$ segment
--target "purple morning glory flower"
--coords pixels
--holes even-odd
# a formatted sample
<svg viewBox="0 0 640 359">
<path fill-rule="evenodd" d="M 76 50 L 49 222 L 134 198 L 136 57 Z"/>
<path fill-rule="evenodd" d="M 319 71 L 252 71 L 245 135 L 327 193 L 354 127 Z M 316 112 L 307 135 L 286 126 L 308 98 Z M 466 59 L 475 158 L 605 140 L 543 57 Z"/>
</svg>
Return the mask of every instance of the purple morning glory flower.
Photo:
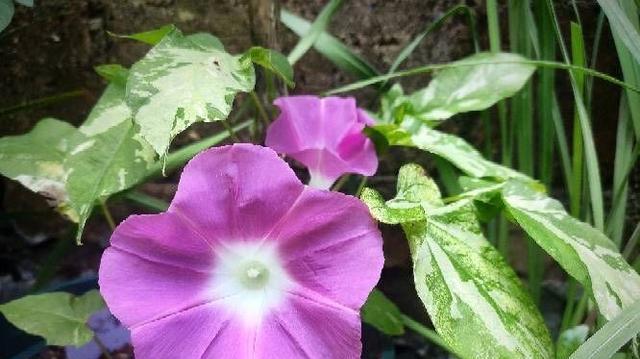
<svg viewBox="0 0 640 359">
<path fill-rule="evenodd" d="M 274 103 L 281 109 L 281 114 L 268 128 L 265 144 L 280 153 L 284 153 L 305 165 L 309 170 L 311 178 L 309 185 L 327 190 L 344 173 L 356 173 L 366 176 L 372 176 L 377 170 L 378 162 L 373 143 L 362 132 L 365 126 L 373 124 L 373 120 L 365 112 L 357 107 L 353 98 L 303 96 L 279 97 Z"/>
<path fill-rule="evenodd" d="M 102 258 L 99 275 L 100 290 L 110 309 L 131 331 L 136 358 L 359 358 L 361 350 L 359 309 L 378 280 L 383 262 L 381 236 L 365 205 L 354 197 L 304 186 L 284 161 L 268 148 L 247 144 L 237 144 L 208 150 L 198 155 L 186 165 L 175 196 L 168 211 L 160 214 L 131 216 L 117 227 Z"/>
</svg>

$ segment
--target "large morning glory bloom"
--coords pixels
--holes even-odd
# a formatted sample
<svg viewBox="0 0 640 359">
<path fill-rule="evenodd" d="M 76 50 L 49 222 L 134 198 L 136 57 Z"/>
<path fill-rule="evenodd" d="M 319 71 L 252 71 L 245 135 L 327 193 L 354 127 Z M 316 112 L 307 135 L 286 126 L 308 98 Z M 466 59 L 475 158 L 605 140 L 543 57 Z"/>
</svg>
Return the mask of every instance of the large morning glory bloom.
<svg viewBox="0 0 640 359">
<path fill-rule="evenodd" d="M 304 186 L 272 149 L 248 144 L 238 144 L 208 150 L 199 154 L 186 165 L 175 196 L 168 211 L 160 214 L 131 216 L 117 227 L 111 238 L 111 245 L 103 255 L 99 273 L 100 290 L 112 313 L 131 330 L 136 358 L 359 358 L 361 350 L 359 309 L 378 280 L 383 262 L 381 236 L 365 205 L 354 197 Z"/>
<path fill-rule="evenodd" d="M 373 124 L 373 120 L 362 110 L 356 107 L 356 101 L 352 98 L 303 96 L 279 97 L 274 103 L 281 111 L 279 117 L 269 126 L 265 144 L 280 153 L 284 153 L 305 165 L 309 170 L 311 178 L 309 185 L 319 188 L 328 189 L 342 174 L 355 173 L 367 176 L 373 175 L 377 171 L 378 162 L 373 143 L 362 132 L 365 126 Z"/>
</svg>

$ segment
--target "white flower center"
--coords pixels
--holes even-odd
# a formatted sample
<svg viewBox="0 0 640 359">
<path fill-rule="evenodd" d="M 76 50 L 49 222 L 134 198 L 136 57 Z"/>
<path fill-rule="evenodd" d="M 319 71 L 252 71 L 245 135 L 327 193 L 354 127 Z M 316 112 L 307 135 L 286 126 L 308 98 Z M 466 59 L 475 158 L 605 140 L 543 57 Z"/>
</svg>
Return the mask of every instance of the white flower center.
<svg viewBox="0 0 640 359">
<path fill-rule="evenodd" d="M 261 289 L 265 287 L 268 283 L 269 279 L 269 269 L 262 263 L 258 261 L 249 261 L 244 267 L 239 274 L 239 279 L 246 288 L 251 289 Z"/>
<path fill-rule="evenodd" d="M 293 282 L 282 264 L 276 248 L 268 243 L 250 242 L 229 242 L 219 247 L 216 252 L 216 258 L 209 285 L 206 293 L 214 303 L 219 303 L 239 317 L 248 325 L 256 325 L 270 310 L 279 305 L 283 301 L 286 290 L 293 286 Z"/>
</svg>

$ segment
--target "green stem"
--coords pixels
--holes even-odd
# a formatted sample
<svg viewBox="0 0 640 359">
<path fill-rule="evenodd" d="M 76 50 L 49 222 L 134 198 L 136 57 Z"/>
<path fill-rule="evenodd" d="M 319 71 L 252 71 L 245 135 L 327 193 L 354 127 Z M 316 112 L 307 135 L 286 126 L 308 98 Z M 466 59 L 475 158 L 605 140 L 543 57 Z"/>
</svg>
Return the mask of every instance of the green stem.
<svg viewBox="0 0 640 359">
<path fill-rule="evenodd" d="M 251 90 L 250 95 L 255 105 L 258 110 L 260 117 L 263 121 L 265 126 L 265 128 L 269 126 L 270 122 L 269 116 L 262 105 L 260 100 L 255 92 L 256 91 L 252 91 Z"/>
<path fill-rule="evenodd" d="M 335 183 L 331 189 L 331 191 L 339 191 L 346 183 L 349 180 L 350 176 L 349 174 L 345 175 L 344 175 Z"/>
<path fill-rule="evenodd" d="M 170 172 L 181 166 L 198 153 L 225 140 L 230 137 L 230 131 L 224 131 L 186 146 L 169 154 L 166 159 L 166 173 Z M 157 162 L 149 169 L 147 178 L 154 178 L 162 175 L 162 162 Z M 252 124 L 253 120 L 247 120 L 233 127 L 232 129 L 235 133 L 248 127 Z"/>
<path fill-rule="evenodd" d="M 447 344 L 444 341 L 435 331 L 426 327 L 420 323 L 405 315 L 401 313 L 401 318 L 404 325 L 408 328 L 412 330 L 421 335 L 429 340 L 433 343 L 452 353 L 456 352 Z"/>
<path fill-rule="evenodd" d="M 561 69 L 569 71 L 575 71 L 604 80 L 634 92 L 640 93 L 640 88 L 635 87 L 612 76 L 592 69 L 573 65 L 572 64 L 541 60 L 516 60 L 512 61 L 478 61 L 459 63 L 454 63 L 434 64 L 422 66 L 389 74 L 380 75 L 346 85 L 323 93 L 325 96 L 348 92 L 360 89 L 368 86 L 391 79 L 423 74 L 441 70 L 486 65 L 500 65 L 515 64 L 530 65 L 542 68 L 550 68 Z"/>
<path fill-rule="evenodd" d="M 577 282 L 572 278 L 569 278 L 567 286 L 566 305 L 563 314 L 560 328 L 559 333 L 561 333 L 568 329 L 571 322 L 573 312 L 575 305 L 576 300 L 575 298 L 577 286 Z"/>
<path fill-rule="evenodd" d="M 100 202 L 100 206 L 102 210 L 104 216 L 109 226 L 112 231 L 115 230 L 116 226 L 115 222 L 108 208 L 106 201 L 101 199 Z"/>
<path fill-rule="evenodd" d="M 585 311 L 586 310 L 589 298 L 587 294 L 583 293 L 579 300 L 572 317 L 570 328 L 578 325 L 582 323 Z"/>
<path fill-rule="evenodd" d="M 126 192 L 123 196 L 124 198 L 155 212 L 162 212 L 166 211 L 169 206 L 166 202 L 160 199 L 153 197 L 141 192 L 135 190 Z"/>
<path fill-rule="evenodd" d="M 222 123 L 225 128 L 234 142 L 241 142 L 240 139 L 235 131 L 230 125 L 227 119 L 223 119 L 225 120 L 222 120 Z"/>
<path fill-rule="evenodd" d="M 33 100 L 29 100 L 19 104 L 0 109 L 0 116 L 6 115 L 26 109 L 31 108 L 40 107 L 55 103 L 72 98 L 81 96 L 85 94 L 85 90 L 75 90 L 47 97 L 37 99 Z"/>
</svg>

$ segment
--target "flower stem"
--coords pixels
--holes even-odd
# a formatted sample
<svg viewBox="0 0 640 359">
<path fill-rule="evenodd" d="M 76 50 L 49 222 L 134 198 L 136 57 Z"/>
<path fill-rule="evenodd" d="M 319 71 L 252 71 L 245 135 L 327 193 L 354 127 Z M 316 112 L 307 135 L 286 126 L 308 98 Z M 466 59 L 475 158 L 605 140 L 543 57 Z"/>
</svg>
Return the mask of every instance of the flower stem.
<svg viewBox="0 0 640 359">
<path fill-rule="evenodd" d="M 100 206 L 102 210 L 104 216 L 109 226 L 112 231 L 116 228 L 115 222 L 108 208 L 105 200 L 100 200 Z"/>
<path fill-rule="evenodd" d="M 333 191 L 339 191 L 346 183 L 350 177 L 350 175 L 345 175 L 341 177 L 331 189 Z"/>
<path fill-rule="evenodd" d="M 227 120 L 228 119 L 226 119 L 222 121 L 222 123 L 223 125 L 228 132 L 230 137 L 231 137 L 234 142 L 241 142 L 240 139 L 235 131 L 230 125 Z"/>
<path fill-rule="evenodd" d="M 265 128 L 269 126 L 270 122 L 269 117 L 266 111 L 262 105 L 255 91 L 250 91 L 250 95 L 265 125 Z"/>
<path fill-rule="evenodd" d="M 429 340 L 433 343 L 445 349 L 451 353 L 455 354 L 454 350 L 450 346 L 446 344 L 443 340 L 435 331 L 431 329 L 426 327 L 420 323 L 405 315 L 406 314 L 401 314 L 401 318 L 404 325 L 408 328 L 412 330 L 421 335 Z"/>
</svg>

